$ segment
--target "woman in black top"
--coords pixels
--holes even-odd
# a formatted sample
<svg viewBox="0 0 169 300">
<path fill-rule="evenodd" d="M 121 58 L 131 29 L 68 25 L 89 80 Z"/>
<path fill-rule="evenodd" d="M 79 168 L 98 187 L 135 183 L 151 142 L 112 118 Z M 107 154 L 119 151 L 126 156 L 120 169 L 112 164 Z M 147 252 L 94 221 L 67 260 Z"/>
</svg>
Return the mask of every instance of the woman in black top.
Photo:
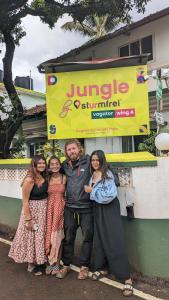
<svg viewBox="0 0 169 300">
<path fill-rule="evenodd" d="M 45 248 L 45 239 L 46 221 L 47 199 L 47 191 L 48 187 L 47 176 L 47 169 L 46 160 L 41 156 L 35 156 L 31 162 L 31 166 L 26 176 L 23 181 L 22 186 L 22 196 L 23 206 L 19 223 L 18 228 L 9 252 L 9 257 L 13 258 L 15 262 L 21 263 L 28 262 L 28 271 L 30 272 L 34 269 L 35 275 L 42 275 L 42 270 L 46 261 Z"/>
</svg>

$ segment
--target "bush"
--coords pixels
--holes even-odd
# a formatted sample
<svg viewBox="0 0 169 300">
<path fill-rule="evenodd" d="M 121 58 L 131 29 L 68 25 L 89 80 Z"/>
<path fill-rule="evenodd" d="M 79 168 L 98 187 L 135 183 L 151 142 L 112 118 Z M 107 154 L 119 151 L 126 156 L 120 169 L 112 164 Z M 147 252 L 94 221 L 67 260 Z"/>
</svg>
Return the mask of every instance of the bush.
<svg viewBox="0 0 169 300">
<path fill-rule="evenodd" d="M 152 132 L 151 130 L 150 135 L 147 136 L 143 142 L 138 145 L 138 150 L 141 151 L 147 151 L 153 154 L 154 155 L 156 155 L 155 137 L 157 136 L 157 133 L 153 131 Z"/>
<path fill-rule="evenodd" d="M 60 146 L 58 142 L 59 141 L 54 140 L 53 143 L 48 142 L 46 143 L 42 146 L 41 145 L 37 151 L 36 149 L 36 154 L 42 155 L 46 158 L 50 157 L 51 155 L 55 155 L 56 157 L 60 157 L 59 158 L 64 156 L 64 151 Z"/>
</svg>

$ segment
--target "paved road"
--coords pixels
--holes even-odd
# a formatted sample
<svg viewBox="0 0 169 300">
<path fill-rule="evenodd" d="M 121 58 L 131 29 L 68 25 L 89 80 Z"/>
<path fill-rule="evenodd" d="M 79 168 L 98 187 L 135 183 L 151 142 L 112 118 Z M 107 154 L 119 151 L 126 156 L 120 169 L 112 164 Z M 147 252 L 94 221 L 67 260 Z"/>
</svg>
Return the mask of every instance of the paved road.
<svg viewBox="0 0 169 300">
<path fill-rule="evenodd" d="M 122 300 L 126 299 L 121 295 L 121 290 L 106 285 L 100 282 L 94 282 L 90 279 L 83 281 L 78 281 L 76 278 L 78 273 L 71 271 L 70 274 L 63 280 L 59 280 L 52 276 L 44 276 L 37 277 L 32 274 L 26 272 L 26 265 L 21 264 L 17 264 L 10 260 L 7 256 L 9 250 L 9 246 L 4 244 L 0 242 L 0 300 L 58 300 L 56 299 L 65 300 Z M 135 300 L 139 300 L 142 298 L 135 297 L 131 297 L 128 299 Z"/>
</svg>

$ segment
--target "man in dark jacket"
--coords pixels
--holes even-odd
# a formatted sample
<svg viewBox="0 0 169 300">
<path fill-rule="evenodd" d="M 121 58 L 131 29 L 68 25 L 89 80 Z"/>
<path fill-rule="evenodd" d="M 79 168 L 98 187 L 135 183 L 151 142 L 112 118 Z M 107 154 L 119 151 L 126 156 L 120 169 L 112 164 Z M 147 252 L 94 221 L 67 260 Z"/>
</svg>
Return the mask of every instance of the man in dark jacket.
<svg viewBox="0 0 169 300">
<path fill-rule="evenodd" d="M 66 193 L 66 200 L 64 216 L 64 223 L 65 237 L 63 242 L 63 246 L 62 259 L 64 266 L 56 275 L 57 278 L 64 278 L 70 270 L 70 265 L 72 261 L 74 253 L 74 247 L 76 235 L 77 230 L 79 226 L 81 227 L 83 238 L 81 249 L 80 258 L 80 262 L 81 266 L 80 271 L 78 275 L 78 279 L 86 279 L 88 276 L 89 266 L 92 248 L 93 234 L 93 220 L 92 203 L 90 200 L 90 195 L 84 191 L 84 186 L 88 185 L 90 177 L 90 159 L 89 155 L 84 155 L 84 151 L 79 141 L 75 139 L 66 142 L 65 147 L 65 154 L 67 158 L 63 163 L 63 168 L 67 178 Z"/>
</svg>

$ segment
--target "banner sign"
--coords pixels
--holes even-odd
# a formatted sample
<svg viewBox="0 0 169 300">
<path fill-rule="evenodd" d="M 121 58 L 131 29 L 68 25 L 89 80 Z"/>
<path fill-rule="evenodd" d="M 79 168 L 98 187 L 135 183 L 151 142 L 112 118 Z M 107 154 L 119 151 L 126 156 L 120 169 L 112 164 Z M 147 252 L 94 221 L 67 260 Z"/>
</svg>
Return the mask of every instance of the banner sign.
<svg viewBox="0 0 169 300">
<path fill-rule="evenodd" d="M 114 68 L 79 71 L 46 74 L 47 95 L 47 110 L 48 138 L 51 139 L 83 138 L 102 137 L 141 135 L 145 135 L 149 133 L 149 118 L 148 95 L 148 85 L 144 78 L 147 73 L 147 65 L 138 66 Z"/>
</svg>

